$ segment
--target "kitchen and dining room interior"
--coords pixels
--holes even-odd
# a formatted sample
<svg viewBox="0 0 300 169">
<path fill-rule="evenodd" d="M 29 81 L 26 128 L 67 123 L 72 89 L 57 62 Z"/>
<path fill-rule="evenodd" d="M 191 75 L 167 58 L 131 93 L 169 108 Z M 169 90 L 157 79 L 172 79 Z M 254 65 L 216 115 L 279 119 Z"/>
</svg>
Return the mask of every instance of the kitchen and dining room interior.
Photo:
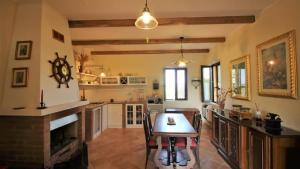
<svg viewBox="0 0 300 169">
<path fill-rule="evenodd" d="M 0 0 L 0 169 L 182 169 L 297 169 L 300 158 L 300 113 L 299 89 L 300 20 L 300 0 L 294 0 L 165 0 L 12 0 Z"/>
</svg>

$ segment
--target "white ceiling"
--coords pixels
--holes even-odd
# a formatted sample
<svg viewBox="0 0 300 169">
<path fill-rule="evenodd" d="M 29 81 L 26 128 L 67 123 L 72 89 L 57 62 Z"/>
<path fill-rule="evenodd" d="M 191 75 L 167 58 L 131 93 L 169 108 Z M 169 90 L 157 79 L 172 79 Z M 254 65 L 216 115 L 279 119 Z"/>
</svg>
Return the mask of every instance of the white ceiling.
<svg viewBox="0 0 300 169">
<path fill-rule="evenodd" d="M 151 13 L 158 18 L 190 17 L 213 16 L 228 16 L 251 15 L 256 15 L 276 0 L 149 0 L 148 2 Z M 140 30 L 134 27 L 94 28 L 71 28 L 71 36 L 73 40 L 81 40 L 86 39 L 90 40 L 95 39 L 142 39 L 147 37 L 150 38 L 178 38 L 181 36 L 192 38 L 203 37 L 211 37 L 226 36 L 240 25 L 238 24 L 229 24 L 225 25 L 188 25 L 166 26 L 159 26 L 156 29 L 148 31 Z M 140 14 L 144 6 L 145 0 L 48 0 L 48 3 L 69 19 L 74 20 L 111 19 L 130 19 L 137 18 Z M 181 44 L 166 44 L 162 45 L 116 45 L 88 46 L 93 50 L 132 50 L 155 49 L 178 49 Z M 215 44 L 184 44 L 184 48 L 212 48 Z"/>
</svg>

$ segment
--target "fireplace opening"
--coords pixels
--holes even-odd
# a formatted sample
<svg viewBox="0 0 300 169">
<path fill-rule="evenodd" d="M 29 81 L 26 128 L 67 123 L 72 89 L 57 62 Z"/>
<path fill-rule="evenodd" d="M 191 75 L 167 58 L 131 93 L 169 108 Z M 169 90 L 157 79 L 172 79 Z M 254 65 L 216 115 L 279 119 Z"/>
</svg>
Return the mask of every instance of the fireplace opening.
<svg viewBox="0 0 300 169">
<path fill-rule="evenodd" d="M 73 130 L 75 123 L 72 123 L 54 130 L 52 131 L 51 132 L 51 155 L 55 154 L 57 152 L 63 148 L 67 145 L 76 140 L 77 138 L 71 130 Z"/>
<path fill-rule="evenodd" d="M 77 141 L 78 135 L 78 123 L 77 125 L 78 118 L 76 114 L 72 114 L 74 115 L 67 116 L 63 118 L 55 120 L 50 122 L 50 130 L 51 130 L 50 134 L 51 142 L 50 141 L 51 149 L 51 155 L 52 155 L 58 152 L 67 146 L 76 141 Z"/>
</svg>

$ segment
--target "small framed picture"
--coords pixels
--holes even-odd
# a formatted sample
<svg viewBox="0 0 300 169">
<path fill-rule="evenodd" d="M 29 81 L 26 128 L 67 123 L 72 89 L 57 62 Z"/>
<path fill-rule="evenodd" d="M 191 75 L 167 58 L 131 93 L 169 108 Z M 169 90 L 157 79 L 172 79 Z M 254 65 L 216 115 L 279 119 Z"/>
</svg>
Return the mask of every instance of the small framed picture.
<svg viewBox="0 0 300 169">
<path fill-rule="evenodd" d="M 15 54 L 15 59 L 18 60 L 26 60 L 30 59 L 31 55 L 32 43 L 32 41 L 17 41 L 16 49 Z"/>
<path fill-rule="evenodd" d="M 12 85 L 13 88 L 22 87 L 27 87 L 28 75 L 28 69 L 27 67 L 23 67 L 21 68 L 13 68 Z"/>
</svg>

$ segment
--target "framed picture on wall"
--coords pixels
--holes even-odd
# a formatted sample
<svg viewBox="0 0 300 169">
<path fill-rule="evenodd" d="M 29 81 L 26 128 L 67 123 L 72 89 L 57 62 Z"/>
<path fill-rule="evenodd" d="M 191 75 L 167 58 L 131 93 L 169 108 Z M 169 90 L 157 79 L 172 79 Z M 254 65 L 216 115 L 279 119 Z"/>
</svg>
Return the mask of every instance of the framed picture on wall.
<svg viewBox="0 0 300 169">
<path fill-rule="evenodd" d="M 15 59 L 18 60 L 26 60 L 30 59 L 31 55 L 32 43 L 32 41 L 17 41 L 15 55 Z"/>
<path fill-rule="evenodd" d="M 269 40 L 257 46 L 257 54 L 258 76 L 258 91 L 259 95 L 265 96 L 284 97 L 297 99 L 297 77 L 296 72 L 297 68 L 296 59 L 296 34 L 295 30 L 293 30 Z"/>
<path fill-rule="evenodd" d="M 12 81 L 12 86 L 13 88 L 22 87 L 27 87 L 28 75 L 28 68 L 26 67 L 23 67 L 19 68 L 13 68 Z"/>
</svg>

